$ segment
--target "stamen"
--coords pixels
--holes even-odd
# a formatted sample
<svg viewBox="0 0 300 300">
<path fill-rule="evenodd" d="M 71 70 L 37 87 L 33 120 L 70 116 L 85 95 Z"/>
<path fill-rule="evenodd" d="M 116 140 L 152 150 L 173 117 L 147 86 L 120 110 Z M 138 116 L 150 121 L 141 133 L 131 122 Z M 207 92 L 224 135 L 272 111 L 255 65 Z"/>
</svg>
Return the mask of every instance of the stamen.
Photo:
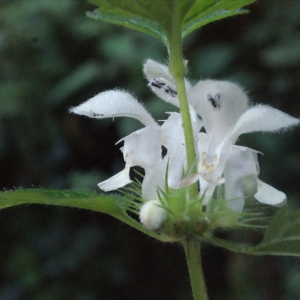
<svg viewBox="0 0 300 300">
<path fill-rule="evenodd" d="M 160 89 L 161 87 L 165 85 L 165 83 L 161 82 L 156 79 L 152 79 L 150 83 L 150 85 Z"/>
<path fill-rule="evenodd" d="M 166 147 L 162 145 L 161 148 L 161 154 L 162 158 L 164 158 L 168 151 Z"/>
<path fill-rule="evenodd" d="M 210 96 L 212 95 L 207 95 L 207 100 L 211 102 L 211 103 L 214 108 L 218 108 L 219 110 L 220 106 L 220 94 L 216 94 L 215 97 Z"/>
<path fill-rule="evenodd" d="M 173 90 L 168 86 L 167 85 L 164 89 L 166 93 L 173 97 L 176 97 L 177 96 L 177 92 Z"/>
<path fill-rule="evenodd" d="M 163 82 L 158 80 L 158 79 L 155 78 L 150 81 L 149 86 L 152 86 L 157 88 L 160 89 L 163 87 L 166 94 L 170 95 L 171 97 L 175 97 L 177 96 L 177 92 Z"/>
<path fill-rule="evenodd" d="M 94 113 L 93 111 L 90 111 L 92 117 L 101 117 L 105 115 L 103 114 Z"/>
</svg>

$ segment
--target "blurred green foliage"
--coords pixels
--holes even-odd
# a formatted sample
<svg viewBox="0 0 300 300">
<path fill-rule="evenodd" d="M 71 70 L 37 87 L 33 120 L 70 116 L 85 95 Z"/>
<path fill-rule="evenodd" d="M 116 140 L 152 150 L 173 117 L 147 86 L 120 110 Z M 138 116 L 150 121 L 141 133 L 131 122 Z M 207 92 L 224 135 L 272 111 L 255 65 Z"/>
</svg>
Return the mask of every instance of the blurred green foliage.
<svg viewBox="0 0 300 300">
<path fill-rule="evenodd" d="M 141 125 L 137 122 L 126 119 L 96 121 L 68 114 L 68 108 L 76 105 L 103 90 L 117 88 L 126 89 L 135 95 L 157 119 L 164 119 L 163 111 L 174 109 L 157 99 L 149 92 L 142 74 L 142 63 L 147 57 L 163 62 L 167 60 L 166 50 L 159 40 L 131 30 L 89 19 L 85 15 L 86 10 L 93 10 L 93 6 L 84 0 L 1 0 L 0 5 L 0 185 L 2 189 L 38 186 L 63 189 L 74 188 L 97 190 L 96 184 L 123 168 L 122 155 L 114 143 Z M 73 209 L 33 206 L 24 206 L 1 211 L 0 225 L 1 243 L 0 299 L 85 299 L 190 299 L 190 291 L 183 253 L 177 245 L 162 245 L 143 236 L 105 215 Z M 300 117 L 300 21 L 299 16 L 300 4 L 298 0 L 271 0 L 258 2 L 249 7 L 252 13 L 213 23 L 193 33 L 185 40 L 184 51 L 189 63 L 189 79 L 196 81 L 202 78 L 230 79 L 241 84 L 248 90 L 253 103 L 269 104 L 296 117 Z M 256 257 L 230 253 L 223 250 L 207 247 L 204 251 L 203 261 L 211 299 L 262 300 L 300 299 L 300 279 L 299 262 L 296 258 Z M 281 134 L 251 134 L 240 138 L 239 143 L 263 152 L 261 159 L 261 179 L 287 193 L 290 204 L 299 205 L 300 145 L 299 129 Z M 250 237 L 255 241 L 261 239 L 259 235 Z"/>
</svg>

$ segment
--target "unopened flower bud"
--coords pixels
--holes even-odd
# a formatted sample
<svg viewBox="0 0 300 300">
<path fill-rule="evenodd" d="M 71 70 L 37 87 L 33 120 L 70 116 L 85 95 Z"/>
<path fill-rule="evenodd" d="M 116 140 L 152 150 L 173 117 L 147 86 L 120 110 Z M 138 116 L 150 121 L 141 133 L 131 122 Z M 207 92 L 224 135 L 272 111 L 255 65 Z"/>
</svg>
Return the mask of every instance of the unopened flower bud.
<svg viewBox="0 0 300 300">
<path fill-rule="evenodd" d="M 142 205 L 140 211 L 140 215 L 139 215 L 141 223 L 147 228 L 150 230 L 154 231 L 158 230 L 166 219 L 167 217 L 167 213 L 165 209 L 162 206 L 161 202 L 158 200 L 149 200 Z"/>
</svg>

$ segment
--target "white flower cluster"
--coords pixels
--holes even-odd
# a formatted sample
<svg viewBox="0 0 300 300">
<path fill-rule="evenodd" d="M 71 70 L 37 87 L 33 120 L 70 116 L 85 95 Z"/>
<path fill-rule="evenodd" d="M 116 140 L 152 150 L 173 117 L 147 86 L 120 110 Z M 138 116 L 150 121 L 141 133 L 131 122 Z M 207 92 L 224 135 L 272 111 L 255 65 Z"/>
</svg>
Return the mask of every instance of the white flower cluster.
<svg viewBox="0 0 300 300">
<path fill-rule="evenodd" d="M 159 204 L 157 193 L 157 188 L 164 189 L 166 169 L 168 167 L 168 186 L 174 190 L 198 181 L 200 188 L 200 195 L 203 196 L 202 207 L 203 212 L 207 210 L 213 194 L 216 187 L 225 184 L 225 197 L 235 201 L 228 201 L 227 205 L 233 210 L 239 212 L 243 210 L 245 199 L 243 184 L 246 179 L 252 180 L 258 188 L 254 196 L 259 202 L 272 205 L 280 205 L 285 203 L 286 197 L 284 193 L 263 182 L 258 178 L 259 168 L 257 157 L 258 152 L 249 148 L 235 145 L 236 140 L 241 134 L 258 131 L 277 131 L 284 128 L 297 125 L 299 120 L 269 106 L 261 105 L 249 107 L 249 100 L 245 92 L 237 85 L 227 81 L 205 80 L 200 81 L 193 87 L 186 79 L 185 82 L 196 147 L 197 159 L 197 173 L 182 179 L 183 170 L 187 171 L 185 143 L 181 115 L 175 112 L 168 113 L 169 117 L 160 126 L 134 97 L 126 92 L 118 90 L 105 91 L 76 107 L 72 108 L 69 112 L 94 118 L 120 117 L 124 116 L 134 118 L 140 121 L 145 127 L 130 134 L 118 142 L 124 141 L 124 145 L 121 149 L 125 163 L 125 169 L 110 178 L 98 184 L 99 188 L 105 191 L 115 190 L 124 186 L 131 182 L 129 172 L 131 167 L 140 166 L 145 170 L 145 175 L 142 185 L 142 197 L 149 200 L 140 210 L 140 220 L 147 227 L 152 230 L 158 229 L 166 217 L 166 212 Z M 168 71 L 168 67 L 148 59 L 144 65 L 144 73 L 153 92 L 163 100 L 179 107 L 179 103 L 173 78 Z M 167 154 L 163 158 L 161 151 L 163 145 L 167 150 Z M 206 132 L 199 132 L 203 127 Z"/>
</svg>

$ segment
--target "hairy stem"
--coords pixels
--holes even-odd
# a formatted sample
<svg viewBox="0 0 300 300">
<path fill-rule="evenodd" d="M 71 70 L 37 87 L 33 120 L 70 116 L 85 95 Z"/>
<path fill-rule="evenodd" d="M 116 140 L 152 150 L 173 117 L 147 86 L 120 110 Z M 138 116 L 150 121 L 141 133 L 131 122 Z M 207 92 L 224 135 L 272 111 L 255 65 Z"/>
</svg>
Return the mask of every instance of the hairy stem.
<svg viewBox="0 0 300 300">
<path fill-rule="evenodd" d="M 180 111 L 182 118 L 187 158 L 187 169 L 192 173 L 196 173 L 196 168 L 195 161 L 196 157 L 195 146 L 193 131 L 186 91 L 184 80 L 184 77 L 186 69 L 183 58 L 182 51 L 182 43 L 180 21 L 180 17 L 179 0 L 173 0 L 174 6 L 172 25 L 172 33 L 170 37 L 169 46 L 169 70 L 174 79 L 177 91 L 180 107 Z M 192 184 L 189 189 L 189 199 L 195 199 L 197 196 L 197 184 Z"/>
<path fill-rule="evenodd" d="M 174 9 L 173 13 L 172 30 L 169 42 L 169 53 L 170 59 L 169 66 L 169 70 L 174 79 L 180 106 L 180 111 L 182 118 L 187 158 L 187 169 L 192 173 L 196 173 L 196 163 L 195 165 L 196 155 L 194 137 L 191 119 L 185 85 L 184 78 L 186 69 L 185 66 L 182 53 L 182 43 L 180 21 L 180 9 L 178 0 L 173 0 L 173 5 Z M 200 241 L 190 234 L 182 243 L 184 247 L 190 278 L 194 300 L 208 300 L 207 295 L 205 281 L 202 269 L 201 258 Z M 197 184 L 192 184 L 188 190 L 188 195 L 186 195 L 186 202 L 189 203 L 197 198 L 198 192 Z M 194 208 L 190 210 L 190 216 L 193 220 L 195 210 Z M 190 223 L 194 223 L 192 219 Z"/>
<path fill-rule="evenodd" d="M 201 253 L 200 240 L 191 235 L 185 239 L 182 243 L 184 248 L 186 257 L 190 280 L 192 288 L 193 296 L 193 300 L 208 300 L 208 296 L 207 293 L 205 280 L 202 267 L 201 258 Z"/>
</svg>

